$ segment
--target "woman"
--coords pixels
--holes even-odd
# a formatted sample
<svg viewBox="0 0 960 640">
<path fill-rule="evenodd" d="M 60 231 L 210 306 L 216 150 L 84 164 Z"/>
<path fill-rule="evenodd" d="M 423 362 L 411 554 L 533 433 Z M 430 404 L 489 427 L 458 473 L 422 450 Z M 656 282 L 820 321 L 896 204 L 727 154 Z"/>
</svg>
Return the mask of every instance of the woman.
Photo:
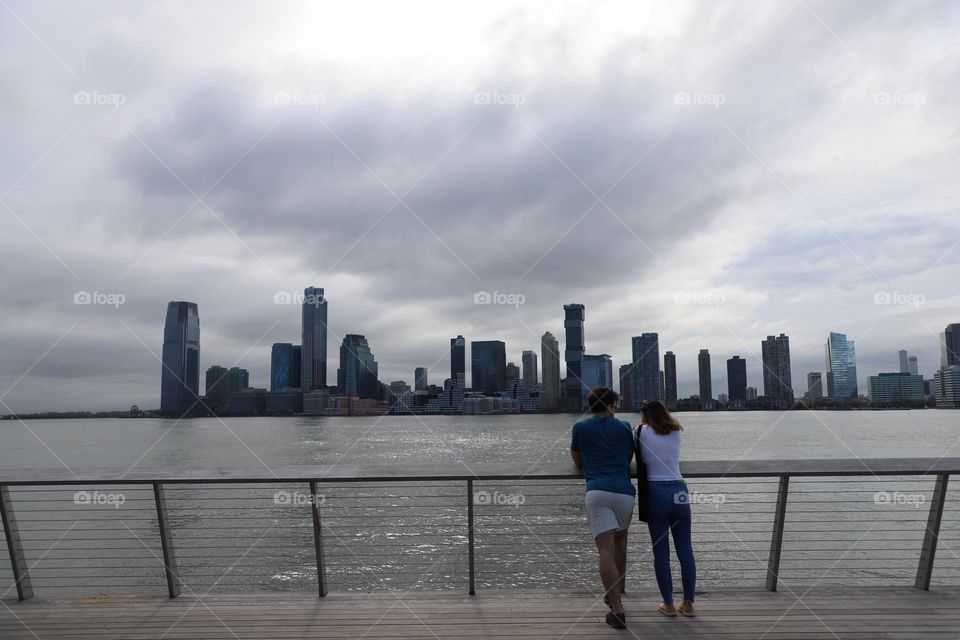
<svg viewBox="0 0 960 640">
<path fill-rule="evenodd" d="M 661 614 L 675 618 L 678 612 L 688 618 L 696 615 L 694 603 L 695 597 L 696 569 L 691 538 L 691 514 L 688 489 L 678 469 L 683 428 L 659 401 L 645 401 L 641 407 L 642 422 L 636 433 L 638 447 L 647 470 L 648 506 L 647 520 L 653 547 L 656 578 L 663 600 L 658 609 Z M 670 549 L 668 535 L 671 531 L 680 564 L 683 588 L 683 602 L 678 609 L 673 603 L 673 589 L 670 565 Z"/>
</svg>

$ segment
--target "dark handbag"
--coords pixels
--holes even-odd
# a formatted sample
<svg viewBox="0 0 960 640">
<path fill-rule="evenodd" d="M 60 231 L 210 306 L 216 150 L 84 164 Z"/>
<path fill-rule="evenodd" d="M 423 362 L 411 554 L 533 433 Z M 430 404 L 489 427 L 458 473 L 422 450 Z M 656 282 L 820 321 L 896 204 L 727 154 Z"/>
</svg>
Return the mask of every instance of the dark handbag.
<svg viewBox="0 0 960 640">
<path fill-rule="evenodd" d="M 641 423 L 634 432 L 634 445 L 637 473 L 637 508 L 638 520 L 641 522 L 648 522 L 649 516 L 649 496 L 646 464 L 643 461 L 640 440 L 640 430 L 644 427 Z"/>
</svg>

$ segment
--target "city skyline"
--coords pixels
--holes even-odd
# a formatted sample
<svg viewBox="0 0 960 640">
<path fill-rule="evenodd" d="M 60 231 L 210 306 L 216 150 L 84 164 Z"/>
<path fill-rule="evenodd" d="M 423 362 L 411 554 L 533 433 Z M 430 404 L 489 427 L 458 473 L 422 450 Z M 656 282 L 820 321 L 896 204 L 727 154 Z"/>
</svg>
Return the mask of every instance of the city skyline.
<svg viewBox="0 0 960 640">
<path fill-rule="evenodd" d="M 661 349 L 676 352 L 679 396 L 696 392 L 698 350 L 709 347 L 717 375 L 731 354 L 746 358 L 750 385 L 762 388 L 759 338 L 790 335 L 795 392 L 809 371 L 823 371 L 823 343 L 831 330 L 855 339 L 861 390 L 870 375 L 898 369 L 897 350 L 908 349 L 926 378 L 936 370 L 939 330 L 957 318 L 960 222 L 955 203 L 957 57 L 951 56 L 957 11 L 951 2 L 932 2 L 908 12 L 896 3 L 671 3 L 566 8 L 561 18 L 551 3 L 525 3 L 523 11 L 483 3 L 460 12 L 438 4 L 421 13 L 386 6 L 375 29 L 361 6 L 345 6 L 334 22 L 301 5 L 245 7 L 210 0 L 186 22 L 175 5 L 62 6 L 54 13 L 35 3 L 11 0 L 17 20 L 0 41 L 0 52 L 19 63 L 6 70 L 5 149 L 0 171 L 0 261 L 9 277 L 0 282 L 1 411 L 93 410 L 155 405 L 163 304 L 171 300 L 195 300 L 203 313 L 203 362 L 247 368 L 256 386 L 269 386 L 263 353 L 274 343 L 300 343 L 300 323 L 283 298 L 314 282 L 338 301 L 328 323 L 327 383 L 333 380 L 337 345 L 347 333 L 361 332 L 375 350 L 384 380 L 411 379 L 415 366 L 433 367 L 451 336 L 503 339 L 513 363 L 548 330 L 563 341 L 555 307 L 572 299 L 587 306 L 586 352 L 631 361 L 631 337 L 656 330 Z M 892 48 L 907 33 L 924 47 Z"/>
</svg>

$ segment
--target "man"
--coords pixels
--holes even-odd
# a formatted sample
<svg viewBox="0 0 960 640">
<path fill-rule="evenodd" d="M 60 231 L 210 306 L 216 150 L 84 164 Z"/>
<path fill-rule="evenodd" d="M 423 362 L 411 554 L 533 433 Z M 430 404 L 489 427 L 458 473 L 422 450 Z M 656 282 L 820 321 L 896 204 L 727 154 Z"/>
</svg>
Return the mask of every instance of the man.
<svg viewBox="0 0 960 640">
<path fill-rule="evenodd" d="M 626 618 L 619 591 L 625 579 L 628 527 L 632 516 L 636 491 L 631 481 L 630 466 L 634 453 L 634 440 L 630 424 L 614 417 L 614 411 L 619 395 L 609 388 L 597 387 L 589 393 L 588 402 L 592 415 L 575 422 L 572 432 L 571 454 L 574 462 L 582 470 L 586 480 L 585 506 L 589 524 L 599 553 L 599 570 L 605 591 L 605 600 L 611 610 L 606 617 L 607 624 L 618 629 L 626 629 Z"/>
</svg>

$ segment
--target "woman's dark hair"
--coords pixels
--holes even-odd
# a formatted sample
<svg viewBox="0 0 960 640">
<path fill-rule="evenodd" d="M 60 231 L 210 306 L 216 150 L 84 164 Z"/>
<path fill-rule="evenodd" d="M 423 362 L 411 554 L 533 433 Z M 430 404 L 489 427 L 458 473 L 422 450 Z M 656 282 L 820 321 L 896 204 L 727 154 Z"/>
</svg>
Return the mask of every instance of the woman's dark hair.
<svg viewBox="0 0 960 640">
<path fill-rule="evenodd" d="M 587 399 L 589 407 L 592 413 L 597 414 L 602 413 L 608 410 L 615 408 L 619 398 L 618 394 L 610 388 L 602 387 L 596 387 L 591 390 Z"/>
<path fill-rule="evenodd" d="M 669 412 L 661 402 L 654 400 L 647 400 L 641 405 L 640 410 L 643 423 L 648 425 L 659 435 L 666 435 L 673 431 L 683 431 L 683 427 Z"/>
</svg>

